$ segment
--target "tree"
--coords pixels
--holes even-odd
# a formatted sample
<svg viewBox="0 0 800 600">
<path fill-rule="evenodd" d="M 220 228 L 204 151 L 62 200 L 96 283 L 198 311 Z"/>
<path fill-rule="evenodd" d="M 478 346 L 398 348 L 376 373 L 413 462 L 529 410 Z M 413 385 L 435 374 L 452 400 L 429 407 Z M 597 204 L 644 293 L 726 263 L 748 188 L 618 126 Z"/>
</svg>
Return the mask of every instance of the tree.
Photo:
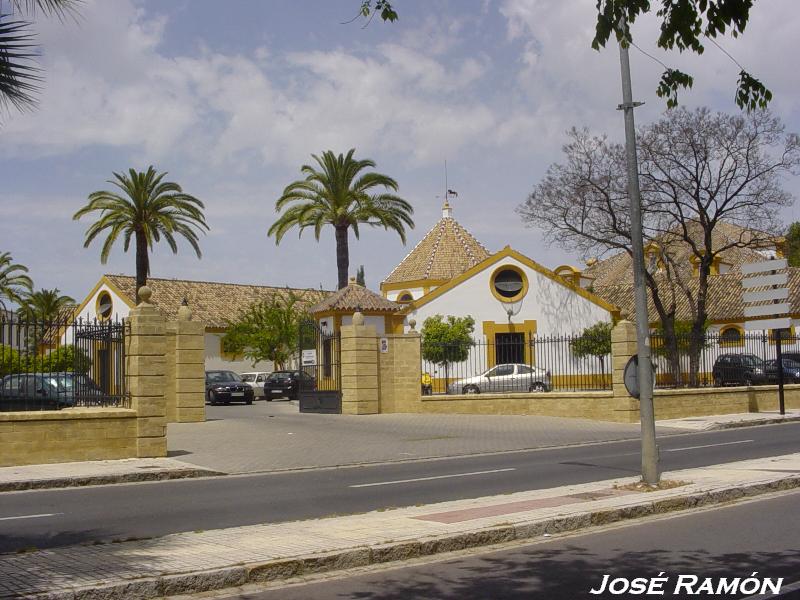
<svg viewBox="0 0 800 600">
<path fill-rule="evenodd" d="M 600 322 L 585 329 L 580 336 L 572 341 L 572 352 L 575 357 L 582 358 L 589 356 L 597 357 L 600 363 L 601 371 L 605 373 L 604 363 L 606 356 L 611 353 L 611 333 L 613 325 L 607 322 Z"/>
<path fill-rule="evenodd" d="M 789 266 L 796 267 L 800 267 L 800 222 L 794 222 L 789 227 L 785 237 L 786 239 L 786 245 L 785 252 Z"/>
<path fill-rule="evenodd" d="M 449 365 L 467 360 L 470 349 L 474 344 L 472 337 L 475 323 L 474 318 L 470 316 L 462 317 L 447 316 L 445 321 L 444 316 L 438 314 L 425 319 L 421 332 L 421 354 L 423 359 L 430 362 L 444 367 L 445 373 L 445 388 L 449 379 Z"/>
<path fill-rule="evenodd" d="M 21 356 L 17 350 L 9 346 L 0 344 L 0 378 L 4 377 L 7 375 L 19 372 L 24 369 L 24 362 Z"/>
<path fill-rule="evenodd" d="M 31 278 L 25 274 L 29 271 L 24 265 L 14 263 L 13 258 L 9 252 L 2 252 L 0 255 L 0 309 L 7 310 L 4 300 L 17 303 L 21 302 L 26 293 L 30 292 L 33 284 Z"/>
<path fill-rule="evenodd" d="M 785 134 L 781 121 L 763 110 L 735 116 L 703 110 L 674 109 L 638 132 L 643 225 L 645 240 L 659 260 L 645 273 L 650 296 L 664 330 L 664 342 L 672 356 L 678 356 L 674 326 L 678 304 L 687 301 L 692 315 L 691 374 L 696 375 L 707 312 L 708 283 L 714 263 L 732 248 L 759 248 L 773 242 L 782 227 L 779 210 L 791 203 L 791 195 L 781 188 L 781 178 L 800 167 L 800 142 L 796 134 Z M 543 230 L 548 240 L 587 258 L 611 252 L 631 252 L 625 155 L 623 147 L 583 130 L 572 129 L 569 142 L 564 148 L 565 162 L 551 166 L 518 211 L 524 221 Z M 738 226 L 739 236 L 719 235 L 725 224 Z M 697 274 L 688 265 L 696 263 Z"/>
<path fill-rule="evenodd" d="M 135 239 L 136 257 L 136 290 L 138 303 L 138 289 L 145 285 L 150 271 L 149 250 L 164 237 L 173 252 L 177 253 L 176 234 L 188 240 L 199 259 L 202 255 L 199 247 L 197 231 L 208 230 L 203 213 L 204 205 L 200 200 L 184 192 L 179 184 L 163 180 L 167 173 L 159 173 L 150 165 L 145 173 L 130 169 L 128 174 L 114 173 L 115 180 L 107 181 L 120 189 L 124 195 L 109 191 L 97 191 L 88 196 L 89 203 L 74 214 L 73 219 L 77 220 L 90 213 L 99 212 L 99 219 L 87 229 L 84 246 L 88 247 L 97 236 L 107 231 L 107 236 L 101 250 L 101 264 L 106 263 L 114 243 L 122 234 L 125 253 L 129 248 L 131 239 Z"/>
<path fill-rule="evenodd" d="M 357 283 L 362 286 L 366 287 L 365 278 L 364 266 L 360 265 L 357 271 L 356 278 L 356 283 Z"/>
<path fill-rule="evenodd" d="M 300 322 L 306 315 L 300 306 L 298 297 L 288 289 L 284 294 L 274 294 L 269 298 L 253 304 L 235 321 L 230 322 L 227 332 L 223 339 L 223 349 L 228 352 L 241 353 L 254 364 L 260 361 L 272 361 L 278 369 L 282 369 L 290 358 L 297 354 Z"/>
<path fill-rule="evenodd" d="M 55 16 L 62 20 L 73 12 L 80 0 L 10 0 L 10 12 L 3 11 L 0 4 L 0 106 L 7 109 L 10 105 L 21 111 L 32 108 L 36 103 L 35 96 L 41 82 L 40 69 L 37 65 L 36 60 L 38 53 L 34 42 L 35 36 L 30 30 L 33 24 L 30 20 L 19 18 L 15 15 L 33 18 L 39 11 L 46 16 Z"/>
<path fill-rule="evenodd" d="M 715 38 L 725 36 L 728 29 L 734 39 L 744 32 L 748 21 L 753 0 L 656 0 L 660 7 L 656 11 L 657 17 L 661 20 L 660 35 L 656 42 L 659 47 L 669 51 L 676 48 L 681 52 L 688 50 L 699 55 L 704 53 L 703 37 L 717 45 Z M 591 44 L 595 51 L 605 47 L 613 31 L 619 43 L 634 44 L 630 29 L 639 15 L 653 11 L 650 0 L 596 0 L 597 18 L 595 35 Z M 750 110 L 767 107 L 772 98 L 772 92 L 737 63 L 740 69 L 735 99 L 738 106 Z M 677 107 L 677 95 L 679 88 L 689 89 L 693 84 L 693 77 L 679 70 L 666 68 L 657 89 L 657 96 L 667 98 L 667 108 Z M 389 0 L 362 0 L 358 15 L 367 19 L 368 25 L 376 13 L 385 21 L 395 22 L 399 17 Z"/>
<path fill-rule="evenodd" d="M 29 293 L 23 300 L 19 311 L 23 318 L 28 321 L 41 322 L 53 322 L 58 320 L 63 309 L 76 304 L 74 299 L 69 296 L 60 294 L 58 287 L 51 290 L 43 289 Z"/>
<path fill-rule="evenodd" d="M 361 173 L 364 169 L 375 167 L 375 162 L 369 159 L 357 160 L 353 158 L 355 149 L 350 149 L 346 156 L 327 151 L 320 156 L 311 155 L 318 167 L 303 165 L 300 170 L 306 177 L 288 185 L 276 203 L 276 212 L 284 211 L 268 231 L 278 245 L 288 230 L 298 226 L 300 235 L 307 228 L 313 228 L 317 242 L 324 226 L 331 225 L 335 231 L 338 278 L 338 289 L 346 288 L 348 281 L 349 259 L 348 235 L 351 228 L 358 239 L 359 225 L 380 226 L 397 232 L 404 244 L 406 240 L 405 227 L 414 228 L 412 217 L 413 209 L 409 203 L 393 193 L 372 193 L 375 188 L 384 188 L 395 193 L 398 189 L 398 183 L 389 176 L 374 172 Z"/>
</svg>

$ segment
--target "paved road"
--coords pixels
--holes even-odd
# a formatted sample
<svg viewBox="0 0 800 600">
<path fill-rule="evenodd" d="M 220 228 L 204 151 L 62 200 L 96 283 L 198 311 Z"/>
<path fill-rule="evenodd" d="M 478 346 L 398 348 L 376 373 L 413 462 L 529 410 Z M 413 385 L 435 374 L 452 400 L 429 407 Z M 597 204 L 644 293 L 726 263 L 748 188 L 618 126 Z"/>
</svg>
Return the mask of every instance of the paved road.
<svg viewBox="0 0 800 600">
<path fill-rule="evenodd" d="M 800 582 L 800 520 L 796 516 L 800 506 L 800 491 L 789 494 L 655 521 L 644 521 L 595 533 L 584 534 L 490 553 L 478 553 L 452 560 L 439 560 L 404 568 L 392 568 L 357 576 L 330 578 L 311 584 L 281 587 L 264 592 L 253 591 L 217 594 L 215 598 L 237 598 L 241 600 L 403 600 L 407 599 L 466 600 L 478 599 L 507 600 L 572 600 L 596 598 L 668 598 L 699 597 L 673 593 L 678 574 L 695 575 L 701 578 L 747 578 L 756 570 L 759 577 L 784 578 L 787 591 L 793 582 Z M 614 577 L 654 577 L 663 570 L 672 583 L 664 596 L 592 595 L 587 591 L 597 588 L 606 573 Z M 793 591 L 781 596 L 781 600 L 800 597 L 800 584 Z M 725 598 L 743 598 L 739 595 Z"/>
<path fill-rule="evenodd" d="M 172 533 L 358 513 L 378 509 L 485 496 L 635 475 L 639 473 L 639 444 L 636 440 L 572 447 L 358 467 L 202 479 L 0 494 L 0 553 L 27 547 L 45 548 L 79 543 L 158 536 Z M 786 424 L 667 437 L 661 440 L 663 469 L 670 470 L 800 452 L 800 424 Z"/>
<path fill-rule="evenodd" d="M 639 424 L 621 424 L 588 420 L 536 416 L 387 414 L 354 416 L 348 415 L 299 414 L 297 404 L 286 402 L 257 402 L 251 405 L 207 406 L 208 420 L 202 423 L 169 424 L 168 436 L 170 455 L 180 460 L 227 473 L 247 473 L 289 469 L 394 461 L 569 445 L 573 444 L 639 438 Z M 676 433 L 675 429 L 659 428 L 661 434 Z"/>
</svg>

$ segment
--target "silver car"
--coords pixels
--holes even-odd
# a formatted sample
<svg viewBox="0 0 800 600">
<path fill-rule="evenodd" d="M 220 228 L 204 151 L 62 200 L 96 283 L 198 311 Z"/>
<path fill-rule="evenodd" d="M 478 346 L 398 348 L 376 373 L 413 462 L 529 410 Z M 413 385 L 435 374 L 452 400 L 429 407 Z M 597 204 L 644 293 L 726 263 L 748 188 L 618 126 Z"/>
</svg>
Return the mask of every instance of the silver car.
<svg viewBox="0 0 800 600">
<path fill-rule="evenodd" d="M 479 375 L 459 380 L 454 382 L 448 386 L 448 394 L 466 394 L 512 392 L 543 392 L 551 390 L 551 375 L 549 371 L 535 366 L 516 364 L 500 364 Z"/>
</svg>

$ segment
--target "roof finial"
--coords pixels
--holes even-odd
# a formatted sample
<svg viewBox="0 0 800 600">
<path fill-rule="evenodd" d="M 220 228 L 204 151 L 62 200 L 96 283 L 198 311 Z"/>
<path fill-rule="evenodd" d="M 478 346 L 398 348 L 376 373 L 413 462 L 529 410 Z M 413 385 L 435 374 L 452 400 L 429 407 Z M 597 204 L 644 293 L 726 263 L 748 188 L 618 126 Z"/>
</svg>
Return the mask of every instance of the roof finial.
<svg viewBox="0 0 800 600">
<path fill-rule="evenodd" d="M 452 209 L 448 201 L 446 199 L 442 208 L 442 218 L 451 218 L 452 216 Z"/>
</svg>

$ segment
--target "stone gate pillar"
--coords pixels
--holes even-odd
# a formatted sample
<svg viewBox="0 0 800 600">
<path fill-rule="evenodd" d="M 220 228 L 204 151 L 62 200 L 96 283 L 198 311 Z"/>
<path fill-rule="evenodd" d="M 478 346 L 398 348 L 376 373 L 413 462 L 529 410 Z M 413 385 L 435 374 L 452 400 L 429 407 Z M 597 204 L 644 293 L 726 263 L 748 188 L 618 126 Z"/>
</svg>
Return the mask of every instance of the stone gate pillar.
<svg viewBox="0 0 800 600">
<path fill-rule="evenodd" d="M 379 412 L 378 355 L 376 328 L 371 325 L 364 325 L 364 315 L 357 311 L 353 316 L 352 325 L 341 327 L 341 376 L 342 414 L 375 414 Z"/>
<path fill-rule="evenodd" d="M 141 458 L 156 457 L 163 457 L 167 456 L 165 386 L 166 353 L 165 319 L 161 312 L 149 302 L 152 292 L 149 287 L 143 286 L 139 291 L 140 303 L 130 311 L 129 326 L 125 339 L 126 365 L 126 378 L 133 408 L 137 413 L 137 456 Z"/>
<path fill-rule="evenodd" d="M 639 411 L 639 401 L 628 394 L 624 384 L 624 369 L 631 357 L 637 354 L 636 328 L 635 324 L 623 318 L 612 330 L 611 336 L 612 374 L 612 381 L 614 400 L 615 420 L 623 422 L 638 422 L 640 418 Z"/>
<path fill-rule="evenodd" d="M 169 422 L 205 422 L 205 324 L 191 320 L 192 316 L 190 308 L 185 302 L 178 310 L 178 320 L 166 323 L 167 344 L 166 351 L 167 355 L 166 368 L 167 379 L 166 384 L 166 417 Z"/>
</svg>

